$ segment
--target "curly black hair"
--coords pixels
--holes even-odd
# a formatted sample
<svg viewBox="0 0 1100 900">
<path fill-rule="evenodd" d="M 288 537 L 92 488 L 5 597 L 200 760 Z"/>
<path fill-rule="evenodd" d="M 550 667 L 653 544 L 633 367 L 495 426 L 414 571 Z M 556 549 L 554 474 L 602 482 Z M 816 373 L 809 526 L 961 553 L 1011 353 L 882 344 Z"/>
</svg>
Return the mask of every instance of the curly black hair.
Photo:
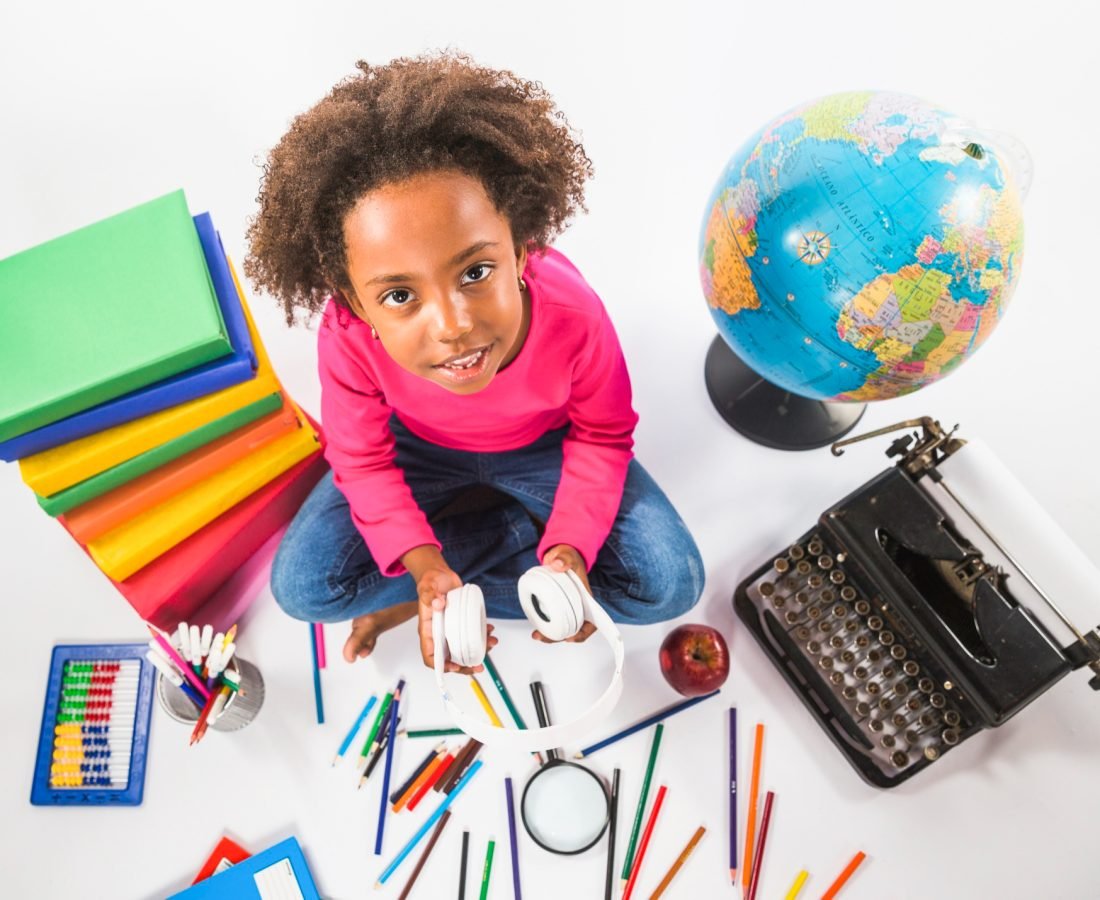
<svg viewBox="0 0 1100 900">
<path fill-rule="evenodd" d="M 428 172 L 452 169 L 479 179 L 498 211 L 508 220 L 515 244 L 542 249 L 562 230 L 577 209 L 584 211 L 584 185 L 594 169 L 572 128 L 540 83 L 522 79 L 511 72 L 477 66 L 466 54 L 445 51 L 374 66 L 359 60 L 357 73 L 337 84 L 324 99 L 297 117 L 267 158 L 258 198 L 259 210 L 247 229 L 250 251 L 243 268 L 255 285 L 277 297 L 290 325 L 299 309 L 310 315 L 320 311 L 333 291 L 348 291 L 344 219 L 366 192 Z"/>
</svg>

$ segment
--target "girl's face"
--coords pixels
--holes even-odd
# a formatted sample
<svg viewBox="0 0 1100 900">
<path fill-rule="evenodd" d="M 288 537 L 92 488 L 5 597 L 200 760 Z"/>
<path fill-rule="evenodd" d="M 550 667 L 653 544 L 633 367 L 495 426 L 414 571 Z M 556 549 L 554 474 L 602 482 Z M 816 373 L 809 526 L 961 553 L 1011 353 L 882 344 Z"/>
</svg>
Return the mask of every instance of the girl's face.
<svg viewBox="0 0 1100 900">
<path fill-rule="evenodd" d="M 524 343 L 529 325 L 529 298 L 520 291 L 518 280 L 526 261 L 526 249 L 514 247 L 508 220 L 496 210 L 478 179 L 455 172 L 434 172 L 377 189 L 363 196 L 343 221 L 351 291 L 347 299 L 356 314 L 373 327 L 390 357 L 406 370 L 458 394 L 473 394 L 485 388 L 498 371 L 513 360 Z"/>
</svg>

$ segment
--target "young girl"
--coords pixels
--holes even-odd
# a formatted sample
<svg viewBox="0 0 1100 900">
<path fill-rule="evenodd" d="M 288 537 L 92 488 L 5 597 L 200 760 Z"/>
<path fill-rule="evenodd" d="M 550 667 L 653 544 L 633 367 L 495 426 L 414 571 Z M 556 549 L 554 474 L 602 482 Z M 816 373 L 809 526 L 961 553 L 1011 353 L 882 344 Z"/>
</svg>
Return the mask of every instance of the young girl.
<svg viewBox="0 0 1100 900">
<path fill-rule="evenodd" d="M 482 587 L 489 617 L 522 618 L 515 582 L 537 563 L 576 572 L 615 621 L 640 624 L 670 619 L 693 607 L 702 592 L 703 568 L 695 543 L 666 497 L 631 455 L 636 416 L 621 348 L 602 303 L 574 266 L 548 245 L 583 201 L 583 187 L 592 170 L 586 154 L 543 87 L 507 72 L 478 67 L 462 55 L 448 53 L 372 66 L 366 64 L 296 120 L 269 156 L 249 241 L 248 275 L 280 300 L 291 324 L 297 310 L 322 314 L 318 340 L 325 452 L 332 469 L 300 509 L 278 551 L 272 574 L 272 592 L 287 614 L 308 621 L 354 620 L 343 654 L 350 662 L 371 652 L 380 633 L 418 614 L 422 660 L 432 666 L 431 614 L 451 589 L 468 580 Z M 587 622 L 574 640 L 583 640 L 595 629 Z M 485 504 L 484 489 L 493 488 L 496 502 Z"/>
</svg>

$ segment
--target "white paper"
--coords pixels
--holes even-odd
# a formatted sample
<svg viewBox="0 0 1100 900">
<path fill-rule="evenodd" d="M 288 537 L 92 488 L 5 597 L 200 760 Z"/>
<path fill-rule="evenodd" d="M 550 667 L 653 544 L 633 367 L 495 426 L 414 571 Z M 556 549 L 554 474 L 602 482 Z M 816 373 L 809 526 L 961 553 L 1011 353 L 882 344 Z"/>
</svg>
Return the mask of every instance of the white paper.
<svg viewBox="0 0 1100 900">
<path fill-rule="evenodd" d="M 262 900 L 305 900 L 294 872 L 289 858 L 285 858 L 255 873 L 253 877 L 258 891 Z"/>
</svg>

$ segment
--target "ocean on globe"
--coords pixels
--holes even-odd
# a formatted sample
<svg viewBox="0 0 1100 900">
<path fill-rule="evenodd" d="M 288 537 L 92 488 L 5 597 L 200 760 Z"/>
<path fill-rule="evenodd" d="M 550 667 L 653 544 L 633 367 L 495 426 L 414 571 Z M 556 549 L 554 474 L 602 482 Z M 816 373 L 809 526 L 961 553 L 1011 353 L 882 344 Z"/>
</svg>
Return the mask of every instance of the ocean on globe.
<svg viewBox="0 0 1100 900">
<path fill-rule="evenodd" d="M 1023 251 L 1022 194 L 1028 175 L 1020 154 L 921 99 L 895 93 L 863 92 L 831 95 L 796 108 L 766 126 L 730 158 L 708 202 L 699 245 L 700 276 L 707 303 L 725 341 L 755 372 L 783 389 L 812 399 L 857 402 L 886 399 L 914 391 L 951 373 L 985 341 L 1003 316 L 1019 277 Z"/>
</svg>

